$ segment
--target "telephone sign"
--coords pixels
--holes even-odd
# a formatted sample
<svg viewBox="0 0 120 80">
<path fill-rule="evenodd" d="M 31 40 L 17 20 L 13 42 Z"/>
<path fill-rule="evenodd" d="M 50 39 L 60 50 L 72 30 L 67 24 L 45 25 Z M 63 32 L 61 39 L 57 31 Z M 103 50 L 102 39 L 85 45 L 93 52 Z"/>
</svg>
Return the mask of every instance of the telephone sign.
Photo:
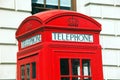
<svg viewBox="0 0 120 80">
<path fill-rule="evenodd" d="M 52 33 L 52 40 L 55 41 L 67 41 L 80 42 L 93 42 L 93 35 L 85 34 L 78 34 L 64 33 Z"/>
<path fill-rule="evenodd" d="M 102 58 L 101 47 L 101 46 L 99 42 L 99 37 L 101 29 L 101 24 L 96 21 L 90 17 L 87 16 L 83 14 L 72 11 L 64 10 L 49 10 L 51 11 L 46 11 L 35 14 L 25 19 L 20 25 L 16 33 L 16 38 L 18 41 L 18 46 L 19 50 L 17 54 L 17 80 L 103 80 Z"/>
<path fill-rule="evenodd" d="M 21 42 L 21 47 L 24 48 L 28 46 L 32 45 L 36 43 L 41 42 L 41 35 L 36 35 L 32 37 L 25 40 Z"/>
</svg>

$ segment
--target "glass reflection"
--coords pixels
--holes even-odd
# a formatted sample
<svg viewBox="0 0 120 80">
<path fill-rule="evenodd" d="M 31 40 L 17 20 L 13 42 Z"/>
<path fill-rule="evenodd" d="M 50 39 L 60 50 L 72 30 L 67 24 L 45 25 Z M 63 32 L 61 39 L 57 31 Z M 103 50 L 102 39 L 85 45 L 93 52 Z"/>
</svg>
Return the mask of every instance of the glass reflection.
<svg viewBox="0 0 120 80">
<path fill-rule="evenodd" d="M 72 75 L 80 75 L 80 60 L 78 59 L 73 59 L 71 60 L 72 66 Z"/>
<path fill-rule="evenodd" d="M 32 4 L 33 3 L 43 4 L 44 2 L 44 0 L 32 0 Z"/>
<path fill-rule="evenodd" d="M 72 80 L 82 80 L 79 78 L 72 78 Z"/>
<path fill-rule="evenodd" d="M 25 80 L 25 68 L 23 64 L 21 67 L 21 80 Z"/>
<path fill-rule="evenodd" d="M 26 66 L 27 70 L 26 68 L 27 72 L 27 80 L 30 80 L 30 64 L 27 64 Z"/>
<path fill-rule="evenodd" d="M 60 0 L 60 6 L 69 7 L 71 7 L 71 0 Z"/>
<path fill-rule="evenodd" d="M 91 78 L 84 78 L 84 80 L 91 80 Z"/>
<path fill-rule="evenodd" d="M 57 9 L 58 7 L 58 0 L 46 0 L 46 7 L 49 8 Z"/>
<path fill-rule="evenodd" d="M 90 71 L 90 61 L 88 60 L 83 60 L 82 62 L 83 74 L 85 76 L 89 76 L 91 72 Z"/>
</svg>

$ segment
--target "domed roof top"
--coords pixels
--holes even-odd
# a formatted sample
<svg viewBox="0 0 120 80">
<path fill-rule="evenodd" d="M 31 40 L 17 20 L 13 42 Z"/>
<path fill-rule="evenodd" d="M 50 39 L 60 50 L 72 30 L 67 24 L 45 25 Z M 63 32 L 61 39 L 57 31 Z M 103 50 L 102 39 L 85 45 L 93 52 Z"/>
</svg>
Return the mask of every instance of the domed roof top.
<svg viewBox="0 0 120 80">
<path fill-rule="evenodd" d="M 18 29 L 16 33 L 17 36 L 23 34 L 25 34 L 26 33 L 42 27 L 48 26 L 50 27 L 54 27 L 69 28 L 83 29 L 90 30 L 96 30 L 100 31 L 101 29 L 101 25 L 96 21 L 92 18 L 88 16 L 84 15 L 80 13 L 74 12 L 76 11 L 62 10 L 48 10 L 50 11 L 46 11 L 35 14 L 25 19 L 21 24 Z"/>
</svg>

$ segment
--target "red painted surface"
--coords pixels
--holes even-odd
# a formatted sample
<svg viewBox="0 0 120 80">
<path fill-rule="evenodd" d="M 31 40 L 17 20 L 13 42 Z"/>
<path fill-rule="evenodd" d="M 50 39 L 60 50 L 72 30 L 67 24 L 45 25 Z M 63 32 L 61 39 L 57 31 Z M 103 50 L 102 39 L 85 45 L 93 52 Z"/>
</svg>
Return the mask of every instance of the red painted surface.
<svg viewBox="0 0 120 80">
<path fill-rule="evenodd" d="M 85 79 L 88 80 L 103 80 L 102 64 L 101 47 L 99 41 L 99 35 L 101 30 L 101 26 L 98 22 L 91 18 L 85 15 L 71 11 L 63 10 L 50 10 L 52 11 L 41 12 L 27 18 L 22 22 L 18 29 L 16 33 L 16 37 L 18 41 L 18 44 L 19 50 L 17 54 L 17 80 L 22 80 L 21 77 L 21 68 L 20 70 L 21 65 L 32 64 L 30 63 L 35 62 L 36 62 L 36 78 L 32 78 L 32 66 L 30 65 L 30 76 L 30 80 L 61 80 L 60 78 L 65 76 L 63 75 L 60 74 L 60 59 L 64 58 L 69 59 L 69 62 L 71 65 L 70 61 L 73 59 L 79 59 L 80 61 L 80 73 L 82 73 L 78 76 L 74 76 L 71 74 L 72 73 L 72 70 L 69 71 L 70 73 L 69 75 L 66 75 L 66 77 L 69 77 L 69 80 L 72 80 L 73 77 L 80 78 L 82 79 L 80 80 L 85 80 L 82 78 L 92 78 L 90 79 Z M 73 34 L 79 34 L 92 35 L 93 39 L 93 41 L 91 42 L 71 41 Z M 83 75 L 82 70 L 82 60 L 89 60 L 90 62 L 90 75 L 87 76 Z M 22 47 L 21 43 L 24 41 L 32 39 L 32 38 L 37 35 L 41 35 L 41 41 L 33 44 L 30 44 L 29 42 L 28 46 L 24 47 Z M 59 33 L 65 35 L 66 40 L 61 40 L 63 41 L 57 40 L 53 40 L 52 37 L 53 39 L 52 33 Z M 27 72 L 25 71 L 25 77 L 26 79 L 26 76 Z M 28 69 L 25 66 L 25 70 Z M 62 39 L 62 37 L 60 36 L 61 38 L 59 39 Z M 74 37 L 74 39 L 78 39 L 76 38 Z M 69 37 L 69 41 L 68 39 Z"/>
</svg>

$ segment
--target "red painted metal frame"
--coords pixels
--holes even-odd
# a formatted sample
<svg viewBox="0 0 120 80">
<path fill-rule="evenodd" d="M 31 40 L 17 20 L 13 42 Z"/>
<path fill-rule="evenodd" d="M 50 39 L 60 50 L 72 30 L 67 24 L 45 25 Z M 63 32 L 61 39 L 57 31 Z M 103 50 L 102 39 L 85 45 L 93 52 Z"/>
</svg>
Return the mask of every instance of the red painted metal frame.
<svg viewBox="0 0 120 80">
<path fill-rule="evenodd" d="M 24 64 L 30 63 L 35 61 L 37 64 L 36 68 L 37 66 L 36 78 L 35 80 L 60 80 L 60 58 L 73 58 L 86 59 L 90 59 L 91 61 L 91 76 L 92 80 L 103 80 L 102 64 L 102 60 L 101 47 L 99 41 L 99 35 L 101 30 L 101 26 L 98 22 L 91 18 L 87 16 L 76 12 L 64 10 L 49 10 L 51 11 L 47 11 L 36 14 L 25 19 L 21 24 L 18 29 L 16 33 L 16 37 L 18 41 L 18 46 L 19 50 L 17 54 L 17 80 L 20 80 L 20 66 Z M 52 38 L 52 33 L 54 32 L 61 33 L 80 34 L 88 34 L 93 35 L 93 40 L 95 41 L 88 43 L 90 42 L 81 42 L 61 41 L 53 41 Z M 28 46 L 24 48 L 21 48 L 21 42 L 31 37 L 35 36 L 36 35 L 41 35 L 42 37 L 42 41 L 38 43 Z M 34 79 L 31 78 L 30 80 L 34 80 Z"/>
</svg>

